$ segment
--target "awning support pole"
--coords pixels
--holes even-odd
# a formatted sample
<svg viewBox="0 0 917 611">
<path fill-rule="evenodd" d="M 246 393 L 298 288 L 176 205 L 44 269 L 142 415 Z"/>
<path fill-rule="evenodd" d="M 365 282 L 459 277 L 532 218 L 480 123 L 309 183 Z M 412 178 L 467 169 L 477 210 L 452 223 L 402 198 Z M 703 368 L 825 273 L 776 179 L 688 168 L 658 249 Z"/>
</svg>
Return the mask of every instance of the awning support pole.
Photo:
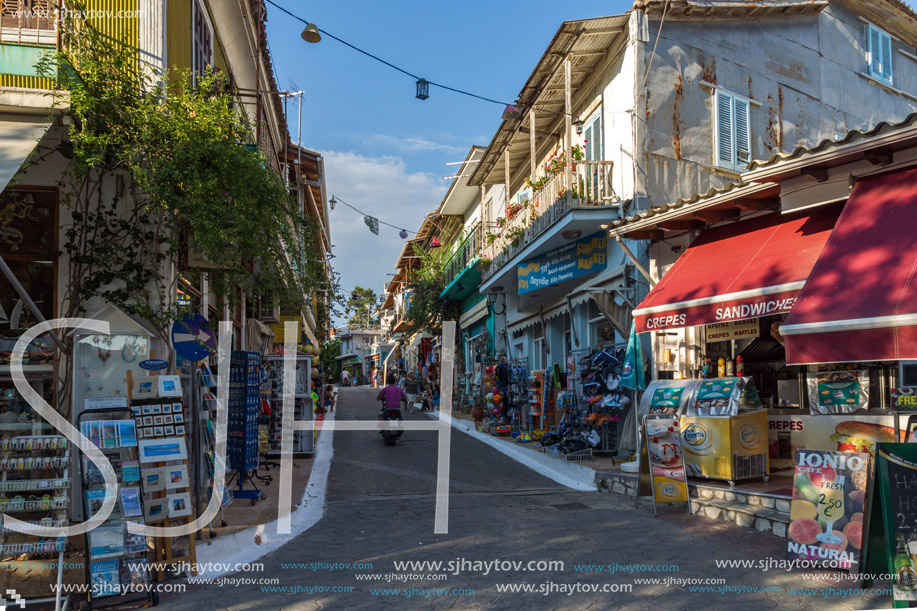
<svg viewBox="0 0 917 611">
<path fill-rule="evenodd" d="M 651 288 L 655 286 L 656 282 L 642 264 L 624 242 L 620 236 L 614 236 L 617 242 L 627 257 L 635 266 L 648 282 Z"/>
<path fill-rule="evenodd" d="M 4 259 L 0 255 L 0 270 L 33 313 L 40 323 L 48 322 L 47 321 L 29 295 L 8 266 Z M 62 353 L 66 353 L 66 348 L 54 330 L 47 331 L 54 342 L 55 342 Z"/>
</svg>

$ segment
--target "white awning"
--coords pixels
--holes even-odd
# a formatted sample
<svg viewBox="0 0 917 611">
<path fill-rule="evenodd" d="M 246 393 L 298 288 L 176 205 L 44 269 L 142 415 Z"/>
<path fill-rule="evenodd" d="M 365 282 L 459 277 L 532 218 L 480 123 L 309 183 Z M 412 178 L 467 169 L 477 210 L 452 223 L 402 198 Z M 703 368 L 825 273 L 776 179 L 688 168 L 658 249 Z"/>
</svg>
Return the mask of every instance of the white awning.
<svg viewBox="0 0 917 611">
<path fill-rule="evenodd" d="M 50 126 L 51 121 L 48 117 L 27 115 L 17 116 L 4 116 L 0 123 L 0 190 L 4 190 L 9 183 L 35 148 Z"/>
</svg>

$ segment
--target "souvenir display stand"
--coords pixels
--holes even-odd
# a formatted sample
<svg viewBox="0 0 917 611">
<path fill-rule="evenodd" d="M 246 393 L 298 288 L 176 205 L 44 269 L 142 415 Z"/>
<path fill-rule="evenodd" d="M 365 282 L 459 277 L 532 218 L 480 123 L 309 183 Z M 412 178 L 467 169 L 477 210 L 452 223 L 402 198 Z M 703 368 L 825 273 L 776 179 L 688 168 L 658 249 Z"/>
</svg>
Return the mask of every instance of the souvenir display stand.
<svg viewBox="0 0 917 611">
<path fill-rule="evenodd" d="M 271 415 L 268 434 L 268 456 L 279 456 L 281 452 L 281 443 L 283 400 L 283 377 L 284 355 L 273 355 L 266 357 L 264 364 L 270 386 Z M 294 420 L 298 422 L 314 419 L 314 407 L 311 392 L 311 356 L 297 355 L 295 359 Z M 293 455 L 305 455 L 310 458 L 314 451 L 314 436 L 310 431 L 293 431 Z"/>
<path fill-rule="evenodd" d="M 238 489 L 232 491 L 233 498 L 249 498 L 253 506 L 259 498 L 265 499 L 266 495 L 260 491 L 253 480 L 254 474 L 258 466 L 258 414 L 260 407 L 260 398 L 259 393 L 261 382 L 260 354 L 256 352 L 233 351 L 231 355 L 227 447 L 228 467 L 234 471 L 229 483 L 238 480 Z M 253 489 L 245 489 L 244 485 L 247 480 Z"/>
<path fill-rule="evenodd" d="M 213 493 L 213 480 L 215 476 L 215 436 L 217 408 L 216 392 L 218 380 L 206 359 L 196 367 L 198 378 L 198 402 L 200 407 L 199 434 L 201 453 L 201 462 L 200 466 L 201 474 L 199 488 L 207 497 L 201 499 L 201 506 L 207 506 Z M 232 496 L 226 489 L 222 477 L 218 484 L 218 490 L 223 490 L 220 511 L 220 523 L 224 528 L 227 524 L 223 515 L 223 508 L 231 502 Z M 211 539 L 216 536 L 211 523 L 208 527 Z"/>
<path fill-rule="evenodd" d="M 0 511 L 35 526 L 63 527 L 69 525 L 71 478 L 71 449 L 68 439 L 58 434 L 52 434 L 54 428 L 39 416 L 19 394 L 13 383 L 9 362 L 0 365 Z M 52 573 L 54 582 L 58 587 L 56 596 L 28 598 L 29 592 L 23 592 L 26 604 L 52 603 L 57 611 L 69 604 L 70 594 L 64 595 L 59 591 L 65 577 L 63 571 L 66 539 L 47 539 L 35 534 L 16 532 L 0 524 L 0 560 L 27 558 L 29 564 L 56 563 L 56 571 Z M 28 347 L 22 369 L 28 383 L 50 404 L 54 404 L 55 365 L 53 361 L 53 346 L 49 337 L 39 337 Z M 19 336 L 0 337 L 0 348 L 10 352 Z M 50 580 L 41 585 L 44 592 L 50 592 Z"/>
<path fill-rule="evenodd" d="M 67 511 L 69 506 L 71 482 L 69 475 L 71 454 L 68 441 L 65 437 L 56 435 L 27 435 L 3 439 L 0 443 L 2 479 L 0 479 L 0 513 L 6 513 L 35 526 L 63 527 L 68 525 Z M 63 578 L 64 555 L 67 545 L 66 538 L 36 540 L 37 535 L 15 532 L 6 528 L 0 528 L 0 559 L 15 555 L 21 561 L 24 554 L 31 559 L 52 558 L 56 554 L 57 563 L 56 586 L 61 586 Z M 58 588 L 56 597 L 28 598 L 28 604 L 54 601 L 56 610 L 62 609 L 61 593 Z M 64 604 L 70 599 L 67 594 Z"/>
<path fill-rule="evenodd" d="M 135 422 L 139 420 L 141 426 L 138 438 L 138 457 L 143 496 L 144 518 L 145 523 L 154 526 L 169 527 L 190 523 L 194 517 L 188 456 L 187 425 L 177 431 L 175 421 L 176 415 L 181 414 L 181 421 L 187 422 L 181 397 L 181 388 L 173 388 L 171 393 L 160 393 L 156 399 L 132 400 L 131 409 Z M 187 562 L 192 568 L 192 575 L 196 574 L 195 534 L 188 534 L 188 548 L 182 556 L 173 555 L 173 537 L 152 537 L 155 560 L 160 566 Z M 156 580 L 162 582 L 164 573 L 160 567 L 156 569 Z M 173 423 L 170 430 L 165 422 L 170 415 Z M 162 425 L 156 424 L 158 415 L 162 418 Z M 153 427 L 148 426 L 152 417 Z M 167 431 L 173 435 L 166 436 Z"/>
<path fill-rule="evenodd" d="M 128 531 L 128 523 L 144 524 L 144 511 L 140 464 L 138 460 L 138 432 L 142 423 L 141 409 L 132 405 L 131 408 L 86 410 L 81 413 L 78 419 L 80 431 L 102 451 L 114 469 L 118 484 L 118 496 L 115 500 L 115 508 L 103 523 L 85 535 L 86 559 L 85 563 L 86 581 L 90 587 L 87 601 L 80 606 L 82 610 L 131 602 L 121 591 L 131 587 L 143 588 L 151 582 L 148 561 L 148 542 L 146 536 L 133 534 Z M 101 472 L 81 451 L 80 456 L 83 513 L 88 518 L 95 514 L 112 491 L 107 488 Z M 154 605 L 158 604 L 158 593 L 150 592 L 132 600 L 148 600 Z M 112 604 L 105 605 L 107 598 Z"/>
</svg>

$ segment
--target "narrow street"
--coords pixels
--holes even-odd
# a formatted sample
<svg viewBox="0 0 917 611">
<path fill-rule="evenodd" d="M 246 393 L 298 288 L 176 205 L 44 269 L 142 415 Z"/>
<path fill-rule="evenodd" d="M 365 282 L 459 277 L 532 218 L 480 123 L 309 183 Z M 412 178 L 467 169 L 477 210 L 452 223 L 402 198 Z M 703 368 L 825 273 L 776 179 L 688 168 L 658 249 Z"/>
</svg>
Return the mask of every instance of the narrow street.
<svg viewBox="0 0 917 611">
<path fill-rule="evenodd" d="M 187 593 L 163 600 L 161 607 L 173 609 L 257 609 L 386 608 L 394 605 L 428 609 L 606 609 L 750 609 L 787 608 L 860 609 L 878 606 L 878 599 L 823 596 L 826 585 L 839 591 L 846 585 L 805 580 L 801 574 L 755 568 L 717 568 L 715 560 L 782 560 L 785 543 L 774 536 L 669 511 L 665 517 L 654 518 L 644 503 L 638 510 L 625 497 L 599 492 L 578 492 L 561 487 L 464 434 L 454 432 L 449 535 L 433 535 L 436 443 L 434 432 L 407 432 L 397 447 L 387 447 L 371 432 L 336 432 L 325 516 L 317 525 L 263 560 L 264 572 L 233 575 L 242 578 L 279 578 L 278 585 L 191 586 Z M 336 418 L 344 420 L 374 418 L 376 407 L 373 390 L 342 388 Z M 443 569 L 395 567 L 400 561 L 442 561 Z M 723 579 L 716 586 L 664 583 L 665 579 Z M 519 568 L 474 566 L 496 560 L 522 563 Z M 534 586 L 534 593 L 499 591 L 507 586 Z M 529 561 L 553 561 L 555 565 L 530 568 Z M 634 583 L 642 579 L 660 579 L 658 584 Z M 787 589 L 813 587 L 811 594 Z M 588 591 L 595 587 L 618 592 Z M 708 593 L 690 590 L 707 586 Z M 416 413 L 410 419 L 426 418 Z"/>
</svg>

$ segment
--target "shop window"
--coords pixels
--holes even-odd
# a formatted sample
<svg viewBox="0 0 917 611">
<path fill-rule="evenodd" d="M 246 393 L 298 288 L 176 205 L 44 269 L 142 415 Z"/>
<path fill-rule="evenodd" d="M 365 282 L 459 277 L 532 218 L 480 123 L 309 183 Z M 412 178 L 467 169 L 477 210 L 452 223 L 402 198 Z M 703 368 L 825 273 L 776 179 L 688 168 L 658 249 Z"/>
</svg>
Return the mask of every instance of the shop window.
<svg viewBox="0 0 917 611">
<path fill-rule="evenodd" d="M 715 93 L 714 114 L 714 151 L 715 164 L 720 167 L 738 171 L 743 171 L 751 159 L 750 145 L 751 141 L 749 122 L 749 100 L 717 88 Z"/>
<path fill-rule="evenodd" d="M 868 23 L 867 28 L 867 69 L 870 76 L 892 86 L 893 79 L 892 68 L 892 42 L 889 34 Z"/>
<path fill-rule="evenodd" d="M 544 370 L 544 342 L 543 338 L 538 338 L 534 340 L 534 346 L 532 362 L 533 369 L 538 370 Z"/>
<path fill-rule="evenodd" d="M 194 9 L 193 14 L 193 22 L 192 26 L 193 32 L 193 70 L 195 75 L 203 75 L 206 71 L 213 63 L 213 28 L 208 15 L 206 9 L 199 0 L 195 0 L 193 4 Z"/>
</svg>

